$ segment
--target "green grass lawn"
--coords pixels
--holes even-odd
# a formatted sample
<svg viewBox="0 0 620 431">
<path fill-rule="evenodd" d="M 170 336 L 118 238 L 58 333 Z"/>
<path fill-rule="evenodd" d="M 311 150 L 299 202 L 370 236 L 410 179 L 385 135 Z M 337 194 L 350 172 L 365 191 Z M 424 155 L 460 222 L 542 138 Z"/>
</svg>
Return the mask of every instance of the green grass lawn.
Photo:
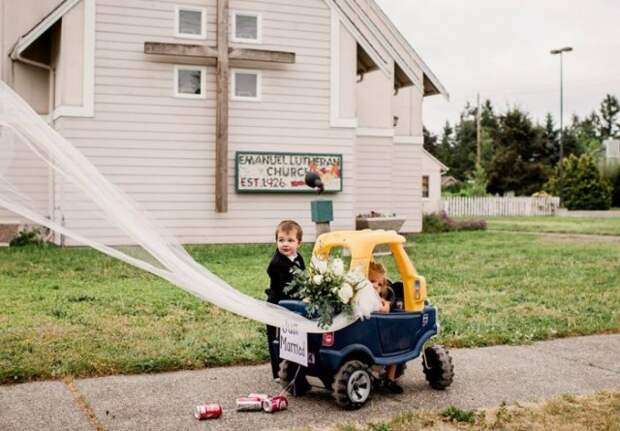
<svg viewBox="0 0 620 431">
<path fill-rule="evenodd" d="M 89 376 L 122 373 L 136 373 L 262 362 L 268 359 L 264 325 L 238 317 L 201 301 L 161 280 L 91 250 L 49 248 L 0 249 L 0 382 L 5 383 L 65 376 Z M 439 306 L 442 331 L 439 341 L 450 346 L 479 346 L 508 343 L 521 343 L 562 336 L 620 331 L 620 243 L 597 242 L 491 232 L 469 232 L 418 236 L 409 251 L 418 270 L 428 278 L 430 298 Z M 191 247 L 190 251 L 197 260 L 243 292 L 262 299 L 268 280 L 265 270 L 274 248 L 269 245 L 220 246 Z M 396 277 L 394 267 L 388 262 L 392 280 Z M 309 257 L 310 248 L 304 247 L 303 255 Z"/>
<path fill-rule="evenodd" d="M 612 218 L 584 218 L 562 217 L 490 217 L 486 219 L 490 230 L 537 232 L 560 233 L 588 234 L 605 235 L 616 235 L 620 236 L 620 217 Z"/>
</svg>

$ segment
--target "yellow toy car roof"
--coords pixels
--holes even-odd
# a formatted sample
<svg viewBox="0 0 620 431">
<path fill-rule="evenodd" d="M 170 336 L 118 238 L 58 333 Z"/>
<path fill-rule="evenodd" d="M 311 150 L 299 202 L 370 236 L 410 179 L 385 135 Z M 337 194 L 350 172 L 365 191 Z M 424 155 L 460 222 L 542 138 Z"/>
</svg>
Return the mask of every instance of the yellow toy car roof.
<svg viewBox="0 0 620 431">
<path fill-rule="evenodd" d="M 365 273 L 367 272 L 368 264 L 372 258 L 374 249 L 378 245 L 385 244 L 400 245 L 406 242 L 405 238 L 394 231 L 376 230 L 367 229 L 359 231 L 337 231 L 325 233 L 318 237 L 314 247 L 313 254 L 323 258 L 327 258 L 333 248 L 340 247 L 347 248 L 350 252 L 352 260 L 352 267 L 358 266 Z"/>
<path fill-rule="evenodd" d="M 377 245 L 388 244 L 402 279 L 403 285 L 405 311 L 419 311 L 423 309 L 426 296 L 426 282 L 423 276 L 418 275 L 404 248 L 405 238 L 394 231 L 376 230 L 367 229 L 359 231 L 337 231 L 325 233 L 318 237 L 314 246 L 313 255 L 324 259 L 328 258 L 332 249 L 338 247 L 343 247 L 349 249 L 351 256 L 350 269 L 358 269 L 367 277 L 369 264 L 373 259 L 373 253 Z"/>
<path fill-rule="evenodd" d="M 359 247 L 365 248 L 369 247 L 373 248 L 377 245 L 381 244 L 400 243 L 405 243 L 407 239 L 392 230 L 375 230 L 365 229 L 367 230 L 349 231 L 337 231 L 325 233 L 319 236 L 316 242 L 321 244 L 319 248 L 330 247 L 328 248 L 339 247 L 345 247 L 352 249 Z"/>
</svg>

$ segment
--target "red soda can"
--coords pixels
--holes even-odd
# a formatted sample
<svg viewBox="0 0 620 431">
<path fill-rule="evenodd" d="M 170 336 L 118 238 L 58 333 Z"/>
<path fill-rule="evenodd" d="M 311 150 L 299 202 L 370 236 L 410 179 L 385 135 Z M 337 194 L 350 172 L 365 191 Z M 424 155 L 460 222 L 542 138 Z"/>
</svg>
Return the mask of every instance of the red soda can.
<svg viewBox="0 0 620 431">
<path fill-rule="evenodd" d="M 254 396 L 250 396 L 246 397 L 241 397 L 237 398 L 236 403 L 236 411 L 258 411 L 262 410 L 262 404 L 263 398 L 258 397 Z"/>
<path fill-rule="evenodd" d="M 287 397 L 283 396 L 274 396 L 266 399 L 262 401 L 262 407 L 265 412 L 272 413 L 283 410 L 287 409 L 288 405 L 288 401 Z"/>
<path fill-rule="evenodd" d="M 194 415 L 198 420 L 212 419 L 219 418 L 222 414 L 222 408 L 220 404 L 216 403 L 214 404 L 207 404 L 196 406 L 194 410 Z"/>
<path fill-rule="evenodd" d="M 266 394 L 252 393 L 247 396 L 251 397 L 255 397 L 261 399 L 261 401 L 270 397 L 268 396 L 270 395 Z"/>
</svg>

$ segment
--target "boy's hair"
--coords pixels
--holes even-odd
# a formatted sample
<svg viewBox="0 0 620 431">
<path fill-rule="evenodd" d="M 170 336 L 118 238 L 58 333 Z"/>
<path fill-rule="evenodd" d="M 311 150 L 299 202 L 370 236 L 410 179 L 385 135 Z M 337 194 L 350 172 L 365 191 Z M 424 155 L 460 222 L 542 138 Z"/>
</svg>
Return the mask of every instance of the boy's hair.
<svg viewBox="0 0 620 431">
<path fill-rule="evenodd" d="M 303 238 L 303 230 L 301 226 L 296 222 L 292 220 L 285 220 L 280 222 L 277 227 L 275 233 L 275 239 L 277 240 L 279 231 L 280 232 L 288 233 L 295 230 L 296 234 L 297 240 L 301 242 Z"/>
</svg>

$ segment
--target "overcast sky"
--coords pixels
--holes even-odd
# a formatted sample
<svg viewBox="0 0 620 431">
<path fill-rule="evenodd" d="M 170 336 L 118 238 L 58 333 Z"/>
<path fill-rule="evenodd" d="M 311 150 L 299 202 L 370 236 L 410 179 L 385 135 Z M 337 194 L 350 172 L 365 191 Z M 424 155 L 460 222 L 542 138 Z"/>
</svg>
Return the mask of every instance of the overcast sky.
<svg viewBox="0 0 620 431">
<path fill-rule="evenodd" d="M 449 92 L 449 102 L 441 96 L 426 97 L 424 104 L 424 124 L 435 133 L 440 132 L 446 120 L 454 124 L 466 101 L 475 102 L 477 91 L 484 98 L 490 98 L 498 112 L 505 111 L 508 106 L 517 106 L 530 113 L 533 119 L 542 121 L 547 112 L 551 112 L 559 124 L 560 89 L 560 75 L 559 56 L 551 56 L 549 50 L 566 46 L 574 47 L 574 51 L 564 55 L 564 124 L 566 125 L 573 113 L 583 116 L 598 108 L 605 94 L 610 93 L 620 98 L 620 0 L 376 0 Z"/>
</svg>

